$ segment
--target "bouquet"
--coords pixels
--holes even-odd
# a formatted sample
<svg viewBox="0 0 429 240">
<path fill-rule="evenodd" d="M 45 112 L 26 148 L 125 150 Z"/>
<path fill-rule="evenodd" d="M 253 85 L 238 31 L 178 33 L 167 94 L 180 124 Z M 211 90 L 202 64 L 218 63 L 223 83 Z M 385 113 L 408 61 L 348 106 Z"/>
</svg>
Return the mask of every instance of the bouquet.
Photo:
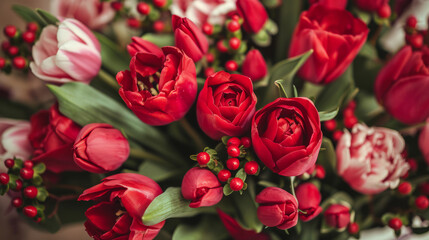
<svg viewBox="0 0 429 240">
<path fill-rule="evenodd" d="M 114 0 L 53 0 L 50 11 L 15 5 L 11 9 L 26 22 L 26 29 L 20 29 L 12 22 L 4 28 L 0 69 L 2 74 L 11 74 L 10 81 L 23 78 L 28 84 L 2 89 L 0 103 L 0 157 L 3 163 L 0 172 L 0 194 L 10 199 L 10 209 L 20 215 L 21 220 L 42 231 L 56 232 L 64 225 L 75 222 L 83 224 L 88 235 L 95 239 L 340 239 L 358 238 L 367 239 L 381 228 L 387 229 L 387 238 L 404 235 L 425 234 L 429 231 L 429 47 L 428 22 L 429 10 L 428 1 L 374 0 L 312 0 L 308 1 L 276 0 Z M 42 94 L 26 104 L 11 93 L 26 89 Z"/>
</svg>

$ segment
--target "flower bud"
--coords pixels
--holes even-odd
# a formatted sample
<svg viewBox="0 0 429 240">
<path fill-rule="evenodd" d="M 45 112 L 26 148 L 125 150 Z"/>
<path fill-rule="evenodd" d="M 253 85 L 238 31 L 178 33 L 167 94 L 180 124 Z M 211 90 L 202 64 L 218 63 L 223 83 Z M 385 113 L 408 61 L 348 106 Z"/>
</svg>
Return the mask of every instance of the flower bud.
<svg viewBox="0 0 429 240">
<path fill-rule="evenodd" d="M 267 75 L 267 66 L 265 61 L 262 55 L 259 50 L 255 49 L 253 49 L 248 52 L 243 62 L 242 67 L 242 74 L 251 78 L 253 82 L 259 81 Z"/>
<path fill-rule="evenodd" d="M 172 24 L 175 36 L 175 46 L 182 50 L 195 62 L 199 61 L 204 55 L 208 50 L 208 40 L 199 28 L 190 20 L 186 18 L 181 18 L 173 14 L 172 20 Z"/>
<path fill-rule="evenodd" d="M 336 228 L 343 228 L 345 227 L 349 224 L 350 220 L 350 212 L 349 208 L 340 204 L 333 204 L 328 207 L 324 214 L 326 223 L 330 226 Z"/>
<path fill-rule="evenodd" d="M 322 209 L 319 205 L 321 201 L 321 196 L 320 192 L 316 186 L 314 184 L 310 183 L 305 183 L 299 185 L 296 190 L 296 196 L 298 200 L 299 205 L 299 209 L 305 212 L 306 213 L 300 213 L 299 216 L 301 220 L 305 222 L 311 220 L 316 217 L 321 213 Z"/>
<path fill-rule="evenodd" d="M 158 46 L 151 42 L 138 37 L 132 37 L 132 43 L 131 43 L 127 46 L 127 50 L 130 56 L 132 57 L 137 53 L 151 53 L 155 55 L 160 58 L 163 58 L 164 55 L 162 51 Z"/>
</svg>

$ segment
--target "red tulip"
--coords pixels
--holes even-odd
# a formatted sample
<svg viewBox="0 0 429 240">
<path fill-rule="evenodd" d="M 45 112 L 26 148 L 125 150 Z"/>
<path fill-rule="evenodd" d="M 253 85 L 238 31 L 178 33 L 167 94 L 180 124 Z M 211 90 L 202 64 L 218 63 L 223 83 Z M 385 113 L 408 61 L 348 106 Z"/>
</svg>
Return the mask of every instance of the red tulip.
<svg viewBox="0 0 429 240">
<path fill-rule="evenodd" d="M 267 74 L 267 68 L 266 63 L 262 55 L 259 50 L 255 49 L 253 49 L 248 52 L 243 62 L 242 67 L 242 71 L 243 75 L 250 77 L 254 83 L 255 82 L 258 81 L 264 78 Z"/>
<path fill-rule="evenodd" d="M 325 6 L 326 8 L 335 9 L 345 9 L 346 5 L 347 5 L 347 0 L 309 0 L 310 4 L 319 4 Z"/>
<path fill-rule="evenodd" d="M 340 204 L 333 204 L 328 207 L 324 214 L 326 223 L 330 226 L 336 228 L 344 228 L 349 224 L 350 220 L 350 212 L 349 208 Z"/>
<path fill-rule="evenodd" d="M 128 45 L 127 46 L 127 50 L 131 57 L 132 57 L 137 53 L 151 53 L 155 55 L 159 58 L 163 58 L 164 54 L 162 50 L 158 46 L 151 42 L 138 37 L 131 37 L 132 41 L 133 42 Z"/>
<path fill-rule="evenodd" d="M 354 2 L 358 7 L 359 8 L 366 11 L 376 11 L 384 5 L 389 3 L 389 0 L 354 0 Z"/>
<path fill-rule="evenodd" d="M 319 190 L 314 184 L 310 183 L 303 183 L 298 186 L 296 190 L 296 195 L 299 205 L 299 209 L 307 213 L 302 213 L 300 212 L 299 216 L 301 220 L 305 222 L 311 220 L 316 217 L 321 213 L 322 209 L 319 205 L 320 205 L 321 199 L 321 195 Z"/>
<path fill-rule="evenodd" d="M 429 146 L 429 117 L 426 121 L 426 123 L 419 135 L 418 144 L 421 152 L 427 164 L 429 165 L 429 150 L 427 146 Z"/>
<path fill-rule="evenodd" d="M 236 220 L 219 209 L 217 209 L 217 212 L 223 224 L 231 236 L 234 240 L 268 240 L 271 238 L 266 233 L 260 232 L 262 233 L 257 233 L 253 230 L 248 230 L 243 228 Z"/>
<path fill-rule="evenodd" d="M 153 180 L 145 176 L 132 173 L 120 173 L 103 179 L 101 183 L 84 191 L 78 200 L 81 201 L 87 201 L 92 200 L 97 202 L 97 204 L 88 209 L 85 213 L 87 220 L 85 223 L 85 227 L 88 234 L 95 239 L 119 239 L 142 240 L 148 240 L 153 239 L 164 225 L 164 221 L 151 226 L 147 226 L 142 223 L 142 217 L 145 211 L 154 198 L 162 193 L 160 186 Z"/>
<path fill-rule="evenodd" d="M 253 86 L 250 78 L 237 74 L 232 74 L 222 71 L 208 77 L 203 88 L 200 93 L 197 102 L 197 118 L 200 128 L 210 137 L 217 140 L 224 136 L 240 136 L 246 133 L 250 128 L 250 122 L 254 113 L 257 99 L 253 91 Z"/>
<path fill-rule="evenodd" d="M 243 26 L 246 31 L 252 33 L 256 33 L 260 31 L 263 27 L 268 19 L 268 15 L 262 3 L 258 0 L 237 0 L 236 4 L 239 15 L 244 19 Z"/>
</svg>

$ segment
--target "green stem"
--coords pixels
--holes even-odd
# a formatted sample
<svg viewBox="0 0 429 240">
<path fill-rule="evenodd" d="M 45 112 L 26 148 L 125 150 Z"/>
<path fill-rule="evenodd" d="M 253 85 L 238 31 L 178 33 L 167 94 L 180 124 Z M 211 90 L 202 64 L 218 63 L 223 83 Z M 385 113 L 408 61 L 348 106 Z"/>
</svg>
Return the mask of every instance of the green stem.
<svg viewBox="0 0 429 240">
<path fill-rule="evenodd" d="M 290 177 L 290 185 L 292 194 L 295 198 L 297 201 L 298 204 L 298 199 L 296 197 L 294 186 L 294 184 L 295 176 L 291 176 L 293 177 Z"/>
<path fill-rule="evenodd" d="M 98 74 L 98 78 L 104 82 L 115 90 L 118 91 L 120 87 L 119 86 L 115 78 L 111 75 L 102 69 L 101 68 Z"/>
<path fill-rule="evenodd" d="M 130 157 L 141 159 L 149 161 L 152 161 L 156 163 L 161 164 L 165 166 L 169 166 L 172 167 L 172 165 L 171 163 L 152 153 L 151 153 L 139 148 L 131 148 L 130 151 Z"/>
<path fill-rule="evenodd" d="M 186 132 L 192 139 L 200 151 L 202 151 L 206 145 L 205 144 L 203 140 L 198 133 L 190 124 L 185 117 L 180 120 L 179 121 L 180 124 Z"/>
</svg>

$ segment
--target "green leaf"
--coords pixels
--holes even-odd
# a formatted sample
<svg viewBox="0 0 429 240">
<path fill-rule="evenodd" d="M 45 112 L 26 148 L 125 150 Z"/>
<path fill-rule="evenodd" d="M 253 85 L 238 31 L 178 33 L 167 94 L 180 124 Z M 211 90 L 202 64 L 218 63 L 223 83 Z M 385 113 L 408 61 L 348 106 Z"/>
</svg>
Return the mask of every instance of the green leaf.
<svg viewBox="0 0 429 240">
<path fill-rule="evenodd" d="M 279 8 L 280 8 L 278 24 L 279 33 L 278 33 L 276 42 L 275 51 L 275 60 L 276 62 L 280 61 L 284 59 L 288 56 L 288 48 L 289 48 L 294 29 L 299 19 L 300 14 L 303 1 L 296 1 L 294 0 L 292 1 L 283 2 Z"/>
<path fill-rule="evenodd" d="M 35 11 L 39 14 L 46 23 L 55 25 L 60 22 L 59 21 L 55 16 L 54 16 L 48 12 L 41 9 L 36 9 Z"/>
<path fill-rule="evenodd" d="M 239 178 L 245 182 L 247 175 L 242 167 L 236 174 L 235 177 Z"/>
<path fill-rule="evenodd" d="M 172 237 L 172 240 L 184 240 L 182 239 L 191 240 L 202 240 L 200 239 L 209 240 L 217 240 L 226 238 L 228 235 L 228 233 L 218 217 L 214 215 L 205 215 L 202 219 L 197 225 L 180 224 L 175 230 Z"/>
<path fill-rule="evenodd" d="M 252 229 L 256 231 L 258 233 L 262 231 L 263 227 L 263 225 L 259 220 L 257 216 L 257 207 L 256 202 L 255 202 L 253 197 L 250 195 L 249 191 L 244 191 L 242 195 L 240 195 L 236 194 L 232 195 L 236 208 L 239 212 L 240 219 L 243 226 L 248 229 Z"/>
<path fill-rule="evenodd" d="M 338 107 L 332 110 L 324 111 L 320 111 L 319 113 L 320 121 L 327 121 L 333 119 L 337 115 L 339 110 L 339 105 Z"/>
<path fill-rule="evenodd" d="M 11 101 L 7 99 L 1 98 L 0 99 L 0 116 L 5 118 L 22 119 L 26 119 L 28 120 L 35 111 L 27 106 L 20 103 Z"/>
<path fill-rule="evenodd" d="M 90 123 L 107 123 L 122 131 L 130 138 L 136 141 L 142 145 L 156 151 L 161 155 L 173 161 L 178 159 L 184 161 L 169 143 L 167 138 L 157 129 L 142 122 L 131 112 L 122 105 L 112 99 L 99 91 L 85 84 L 76 82 L 72 82 L 60 86 L 48 85 L 48 87 L 57 98 L 59 103 L 59 108 L 62 113 L 67 116 L 80 125 L 84 126 Z"/>
<path fill-rule="evenodd" d="M 37 200 L 41 201 L 39 202 L 44 202 L 47 198 L 49 196 L 49 192 L 45 189 L 47 188 L 41 187 L 39 188 L 38 189 L 37 196 Z"/>
<path fill-rule="evenodd" d="M 377 51 L 374 46 L 367 42 L 367 43 L 364 44 L 358 54 L 359 55 L 367 58 L 374 61 L 378 59 Z"/>
<path fill-rule="evenodd" d="M 395 217 L 397 217 L 397 215 L 392 213 L 386 213 L 382 215 L 381 220 L 384 225 L 388 225 L 388 223 L 390 220 L 391 219 Z"/>
<path fill-rule="evenodd" d="M 27 217 L 23 214 L 22 215 L 21 213 L 22 217 L 21 219 L 25 219 L 25 222 L 31 226 L 32 227 L 39 230 L 44 231 L 51 233 L 55 233 L 59 231 L 61 227 L 61 222 L 57 214 L 50 218 L 47 218 L 43 221 L 39 223 L 36 223 L 34 220 Z"/>
<path fill-rule="evenodd" d="M 162 166 L 151 161 L 146 161 L 139 166 L 138 173 L 142 175 L 146 176 L 152 179 L 157 182 L 162 181 L 163 181 L 172 177 L 180 175 L 181 171 L 177 169 L 170 168 L 165 166 Z"/>
<path fill-rule="evenodd" d="M 223 192 L 225 196 L 227 196 L 233 193 L 234 192 L 231 188 L 229 184 L 225 184 L 223 188 Z"/>
<path fill-rule="evenodd" d="M 144 213 L 142 217 L 143 224 L 149 226 L 156 224 L 165 220 L 169 218 L 182 217 L 191 217 L 203 212 L 207 212 L 211 209 L 203 207 L 197 208 L 191 208 L 187 205 L 189 205 L 190 201 L 183 198 L 180 187 L 169 187 L 165 192 L 155 198 L 150 204 Z"/>
<path fill-rule="evenodd" d="M 37 164 L 33 167 L 34 172 L 38 174 L 41 174 L 45 172 L 46 171 L 46 167 L 45 164 L 41 163 Z"/>
<path fill-rule="evenodd" d="M 1 185 L 0 188 L 0 195 L 2 195 L 2 196 L 6 193 L 7 193 L 9 189 L 9 185 Z"/>
<path fill-rule="evenodd" d="M 120 71 L 128 69 L 130 61 L 130 57 L 129 57 L 127 52 L 119 48 L 118 45 L 113 42 L 108 38 L 102 34 L 95 32 L 94 33 L 100 43 L 101 49 L 102 64 L 104 68 L 110 72 L 110 73 L 115 74 Z"/>
<path fill-rule="evenodd" d="M 172 46 L 176 45 L 175 44 L 174 39 L 174 35 L 172 34 L 161 34 L 147 33 L 142 36 L 142 39 L 149 41 L 153 43 L 159 47 Z"/>
<path fill-rule="evenodd" d="M 319 154 L 317 161 L 320 164 L 328 171 L 331 173 L 335 173 L 336 171 L 336 152 L 331 140 L 325 137 L 322 139 L 322 143 L 321 148 L 322 148 L 326 149 L 324 151 L 320 151 Z"/>
<path fill-rule="evenodd" d="M 351 207 L 353 204 L 353 198 L 345 192 L 337 192 L 321 203 L 323 204 L 319 205 L 324 209 L 326 209 L 329 205 L 334 204 L 339 204 L 348 205 L 348 207 Z"/>
<path fill-rule="evenodd" d="M 29 22 L 36 22 L 42 29 L 45 25 L 46 27 L 46 22 L 34 11 L 31 9 L 25 6 L 19 5 L 13 5 L 12 8 L 13 11 L 18 15 L 25 21 L 28 23 Z"/>
</svg>

